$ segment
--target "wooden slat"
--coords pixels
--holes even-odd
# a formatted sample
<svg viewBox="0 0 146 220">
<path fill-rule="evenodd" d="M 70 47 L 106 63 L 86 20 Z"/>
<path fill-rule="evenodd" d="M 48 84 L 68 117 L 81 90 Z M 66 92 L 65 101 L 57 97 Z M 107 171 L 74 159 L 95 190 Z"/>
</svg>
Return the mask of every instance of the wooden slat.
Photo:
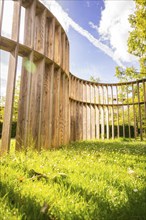
<svg viewBox="0 0 146 220">
<path fill-rule="evenodd" d="M 86 140 L 87 138 L 87 108 L 86 104 L 83 104 L 83 140 Z"/>
<path fill-rule="evenodd" d="M 65 57 L 66 59 L 65 53 L 66 55 L 66 46 L 65 41 L 66 43 L 66 37 L 64 32 L 62 35 L 61 41 L 62 39 L 62 67 L 65 72 L 65 64 L 66 60 Z M 71 77 L 71 82 L 73 79 L 72 78 L 74 77 Z"/>
<path fill-rule="evenodd" d="M 107 106 L 106 108 L 106 136 L 108 140 L 109 138 L 109 110 Z M 108 99 L 108 85 L 106 88 L 106 101 L 107 105 L 109 100 Z"/>
<path fill-rule="evenodd" d="M 59 126 L 59 105 L 60 101 L 59 101 L 60 85 L 60 69 L 55 69 L 54 72 L 53 89 L 53 99 L 52 97 L 53 104 L 52 109 L 53 107 L 52 114 L 52 133 L 51 146 L 56 147 L 60 146 L 59 145 L 59 128 L 58 130 Z"/>
<path fill-rule="evenodd" d="M 45 50 L 45 37 L 46 21 L 46 10 L 43 10 L 42 12 L 36 15 L 35 20 L 35 30 L 34 45 L 34 49 L 44 54 Z"/>
<path fill-rule="evenodd" d="M 77 137 L 76 132 L 76 104 L 78 103 L 74 102 L 73 109 L 73 139 L 75 142 L 76 139 L 76 135 Z"/>
<path fill-rule="evenodd" d="M 15 87 L 16 76 L 18 57 L 18 45 L 17 45 L 14 50 L 14 51 L 11 52 L 9 62 L 8 77 L 7 81 L 6 100 L 5 107 L 4 118 L 2 134 L 1 153 L 8 152 L 10 147 L 11 129 L 12 118 L 13 110 L 13 106 Z M 21 6 L 21 2 L 19 1 L 20 2 L 15 2 L 14 6 L 13 23 L 12 27 L 13 33 L 12 31 L 12 36 L 17 42 L 18 43 L 19 39 L 20 20 Z M 16 35 L 13 34 L 15 33 Z M 16 25 L 15 23 L 16 21 Z"/>
<path fill-rule="evenodd" d="M 113 140 L 115 136 L 114 131 L 114 109 L 112 105 L 111 109 L 111 113 L 112 127 L 112 138 Z M 111 101 L 113 105 L 113 88 L 111 85 Z"/>
<path fill-rule="evenodd" d="M 30 101 L 30 117 L 29 115 L 30 121 L 30 134 L 35 148 L 36 148 L 39 150 L 41 146 L 40 145 L 40 134 L 41 128 L 42 122 L 41 124 L 42 118 L 42 112 L 43 110 L 42 105 L 43 99 L 42 101 L 43 95 L 43 81 L 44 63 L 44 59 L 41 60 L 36 62 L 35 63 L 36 67 L 36 71 L 35 72 L 32 76 L 31 90 Z"/>
<path fill-rule="evenodd" d="M 0 153 L 8 152 L 10 147 L 11 129 L 12 118 L 13 110 L 13 104 L 15 88 L 16 75 L 16 71 L 18 58 L 18 47 L 16 47 L 16 48 L 10 55 L 9 64 L 8 75 L 7 84 L 6 97 L 5 108 L 4 117 L 2 133 L 1 151 L 3 151 Z"/>
<path fill-rule="evenodd" d="M 138 104 L 139 102 L 138 107 L 139 116 L 140 126 L 140 140 L 142 141 L 143 140 L 142 131 L 142 120 L 141 111 L 140 98 L 139 84 L 137 81 L 137 85 L 138 99 Z"/>
<path fill-rule="evenodd" d="M 25 45 L 26 45 L 31 48 L 34 48 L 34 35 L 35 21 L 36 5 L 36 0 L 32 0 L 31 3 L 31 5 L 25 9 L 25 20 L 24 35 L 24 41 Z"/>
<path fill-rule="evenodd" d="M 61 63 L 61 27 L 60 26 L 56 26 L 55 29 L 55 43 L 54 56 L 54 60 L 59 66 Z"/>
<path fill-rule="evenodd" d="M 96 112 L 96 138 L 99 139 L 100 139 L 100 118 L 99 107 L 96 106 L 95 108 Z"/>
<path fill-rule="evenodd" d="M 64 132 L 63 134 L 64 130 L 63 117 L 63 103 L 64 105 L 63 101 L 64 97 L 63 96 L 63 75 L 61 72 L 60 85 L 60 97 L 59 112 L 59 145 L 62 145 L 63 144 Z"/>
<path fill-rule="evenodd" d="M 127 87 L 127 92 L 126 90 L 127 96 L 127 103 L 128 117 L 128 128 L 129 134 L 129 138 L 131 138 L 131 134 L 130 123 L 130 118 L 129 105 L 129 99 L 128 94 L 129 90 L 128 89 L 128 84 Z"/>
<path fill-rule="evenodd" d="M 95 107 L 92 105 L 90 105 L 91 117 L 91 139 L 95 139 Z"/>
<path fill-rule="evenodd" d="M 70 106 L 69 93 L 69 80 L 67 77 L 67 143 L 69 143 L 70 139 Z"/>
<path fill-rule="evenodd" d="M 143 80 L 143 85 L 144 99 L 144 107 L 145 117 L 145 121 L 146 119 L 146 82 L 144 81 Z"/>
<path fill-rule="evenodd" d="M 104 107 L 99 108 L 101 109 L 101 138 L 104 139 L 104 131 L 105 133 L 104 126 Z"/>
<path fill-rule="evenodd" d="M 91 116 L 90 109 L 90 105 L 85 106 L 87 107 L 87 140 L 90 140 L 91 136 Z"/>
<path fill-rule="evenodd" d="M 17 1 L 14 1 L 13 17 L 12 31 L 12 35 L 11 37 L 14 41 L 18 42 L 19 40 L 19 34 L 20 26 L 19 28 L 20 24 L 21 10 L 21 0 Z"/>
<path fill-rule="evenodd" d="M 28 71 L 25 64 L 29 62 L 29 65 L 32 65 L 33 61 L 33 51 L 28 58 L 28 61 L 27 59 L 23 59 L 21 75 L 20 93 L 19 97 L 18 116 L 17 126 L 16 141 L 16 150 L 20 150 L 20 149 L 25 146 L 26 148 L 28 144 L 28 141 L 30 145 L 29 134 L 30 136 L 29 124 L 30 118 L 29 120 L 30 108 L 30 104 L 31 88 L 32 74 L 34 73 L 31 68 L 33 66 L 30 66 L 30 71 Z"/>
<path fill-rule="evenodd" d="M 119 124 L 119 113 L 118 100 L 118 86 L 116 86 L 116 92 L 117 106 L 117 133 L 118 139 L 120 135 Z"/>
<path fill-rule="evenodd" d="M 55 37 L 55 18 L 47 18 L 46 27 L 47 25 L 46 30 L 46 56 L 50 58 L 52 61 L 54 58 L 54 53 Z"/>
<path fill-rule="evenodd" d="M 135 140 L 137 136 L 136 127 L 136 115 L 134 101 L 135 94 L 134 90 L 134 86 L 132 83 L 132 98 L 133 106 L 133 110 L 134 124 L 134 134 Z"/>
<path fill-rule="evenodd" d="M 0 3 L 0 36 L 1 38 L 2 26 L 3 19 L 4 5 L 4 0 L 1 0 Z"/>
</svg>

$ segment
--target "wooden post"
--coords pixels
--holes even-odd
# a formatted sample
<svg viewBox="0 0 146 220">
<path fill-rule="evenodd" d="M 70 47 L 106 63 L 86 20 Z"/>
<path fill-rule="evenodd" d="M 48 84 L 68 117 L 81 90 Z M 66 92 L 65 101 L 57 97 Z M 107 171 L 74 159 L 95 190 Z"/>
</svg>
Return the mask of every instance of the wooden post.
<svg viewBox="0 0 146 220">
<path fill-rule="evenodd" d="M 45 49 L 46 48 L 45 52 L 46 56 L 50 58 L 52 60 L 54 60 L 54 51 L 55 39 L 54 41 L 55 37 L 55 18 L 49 18 L 51 17 L 47 18 L 46 27 L 46 45 Z"/>
<path fill-rule="evenodd" d="M 116 86 L 116 92 L 117 106 L 117 129 L 118 139 L 120 137 L 119 124 L 119 108 L 118 103 L 119 105 L 118 98 L 118 86 Z"/>
<path fill-rule="evenodd" d="M 129 111 L 129 104 L 128 91 L 129 93 L 128 88 L 128 83 L 127 85 L 127 101 L 128 115 L 128 126 L 129 134 L 129 138 L 131 138 L 131 134 L 130 123 L 130 119 L 129 116 L 130 118 Z"/>
<path fill-rule="evenodd" d="M 123 96 L 123 92 L 122 94 L 122 110 L 123 124 L 123 136 L 125 139 L 125 123 L 124 110 L 124 104 L 123 106 L 124 102 L 123 104 L 124 99 Z"/>
<path fill-rule="evenodd" d="M 139 82 L 137 82 L 137 86 L 138 98 L 138 109 L 139 113 L 140 127 L 140 140 L 142 141 L 143 140 L 142 131 L 142 123 L 141 110 L 140 99 L 139 86 Z"/>
<path fill-rule="evenodd" d="M 132 98 L 133 106 L 133 110 L 134 124 L 134 136 L 136 140 L 137 135 L 136 128 L 136 120 L 135 109 L 134 96 L 135 98 L 134 85 L 132 82 Z"/>
<path fill-rule="evenodd" d="M 1 38 L 2 26 L 3 17 L 4 7 L 4 0 L 1 0 L 0 3 L 0 36 Z"/>
<path fill-rule="evenodd" d="M 112 139 L 114 139 L 114 135 L 115 137 L 114 132 L 114 113 L 113 100 L 113 86 L 111 86 L 111 95 L 112 105 L 111 109 L 112 107 Z"/>
<path fill-rule="evenodd" d="M 107 106 L 106 111 L 106 127 L 107 139 L 109 139 L 109 110 L 108 103 L 109 105 L 108 98 L 108 86 L 106 86 L 106 93 L 107 91 L 106 96 L 106 102 Z"/>
<path fill-rule="evenodd" d="M 21 1 L 17 1 L 19 2 L 14 2 L 14 10 L 13 19 L 12 34 L 12 38 L 16 40 L 17 44 L 15 48 L 10 54 L 9 64 L 8 75 L 7 85 L 6 98 L 5 108 L 4 117 L 3 127 L 2 134 L 2 139 L 1 146 L 2 144 L 1 150 L 1 154 L 5 152 L 8 152 L 10 148 L 11 130 L 12 117 L 13 111 L 13 106 L 15 87 L 16 76 L 18 57 L 18 51 L 19 33 L 20 25 L 21 7 Z"/>
<path fill-rule="evenodd" d="M 96 138 L 99 139 L 100 139 L 100 119 L 99 110 L 99 106 L 96 106 Z"/>
</svg>

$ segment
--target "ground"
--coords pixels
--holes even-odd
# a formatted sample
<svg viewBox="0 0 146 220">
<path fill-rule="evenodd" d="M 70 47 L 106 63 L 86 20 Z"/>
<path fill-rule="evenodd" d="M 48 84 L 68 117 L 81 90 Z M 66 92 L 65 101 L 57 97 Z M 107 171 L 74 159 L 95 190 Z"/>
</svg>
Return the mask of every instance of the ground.
<svg viewBox="0 0 146 220">
<path fill-rule="evenodd" d="M 146 142 L 135 141 L 121 140 L 110 141 L 88 141 L 76 142 L 57 150 L 53 150 L 38 152 L 30 150 L 27 152 L 16 152 L 12 151 L 9 155 L 3 157 L 0 164 L 1 174 L 0 187 L 1 189 L 0 208 L 1 206 L 0 219 L 12 220 L 17 219 L 37 220 L 46 219 L 53 219 L 76 220 L 80 219 L 93 220 L 146 220 L 146 193 L 145 182 L 146 178 L 145 174 L 146 166 Z"/>
</svg>

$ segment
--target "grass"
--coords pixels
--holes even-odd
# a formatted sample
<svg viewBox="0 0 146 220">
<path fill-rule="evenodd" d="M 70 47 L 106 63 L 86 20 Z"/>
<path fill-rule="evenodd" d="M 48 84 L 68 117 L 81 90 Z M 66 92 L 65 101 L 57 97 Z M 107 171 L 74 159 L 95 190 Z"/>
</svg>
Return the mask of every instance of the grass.
<svg viewBox="0 0 146 220">
<path fill-rule="evenodd" d="M 142 142 L 115 140 L 109 141 L 90 141 L 76 142 L 57 150 L 42 151 L 38 153 L 34 151 L 14 153 L 13 149 L 9 155 L 2 157 L 1 159 L 0 169 L 1 173 L 0 186 L 0 205 L 1 209 L 0 214 L 0 219 L 13 220 L 17 219 L 30 220 L 50 220 L 48 219 L 75 220 L 81 219 L 90 220 L 146 220 L 146 195 L 145 182 L 146 178 L 145 174 L 146 168 L 146 142 Z"/>
</svg>

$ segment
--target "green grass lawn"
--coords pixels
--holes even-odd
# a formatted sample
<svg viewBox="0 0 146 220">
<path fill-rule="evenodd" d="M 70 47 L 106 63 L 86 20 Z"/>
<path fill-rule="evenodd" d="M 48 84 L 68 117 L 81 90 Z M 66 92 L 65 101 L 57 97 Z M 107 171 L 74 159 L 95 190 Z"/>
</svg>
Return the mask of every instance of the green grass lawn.
<svg viewBox="0 0 146 220">
<path fill-rule="evenodd" d="M 0 219 L 12 220 L 16 219 L 37 220 L 48 219 L 75 220 L 81 219 L 90 220 L 142 220 L 146 219 L 146 192 L 145 183 L 146 177 L 145 173 L 146 169 L 146 142 L 140 142 L 116 140 L 114 141 L 95 141 L 77 142 L 64 147 L 58 150 L 43 151 L 38 153 L 30 151 L 26 153 L 22 152 L 18 153 L 11 152 L 10 155 L 4 156 L 1 160 L 0 168 L 1 173 L 0 186 Z"/>
</svg>

